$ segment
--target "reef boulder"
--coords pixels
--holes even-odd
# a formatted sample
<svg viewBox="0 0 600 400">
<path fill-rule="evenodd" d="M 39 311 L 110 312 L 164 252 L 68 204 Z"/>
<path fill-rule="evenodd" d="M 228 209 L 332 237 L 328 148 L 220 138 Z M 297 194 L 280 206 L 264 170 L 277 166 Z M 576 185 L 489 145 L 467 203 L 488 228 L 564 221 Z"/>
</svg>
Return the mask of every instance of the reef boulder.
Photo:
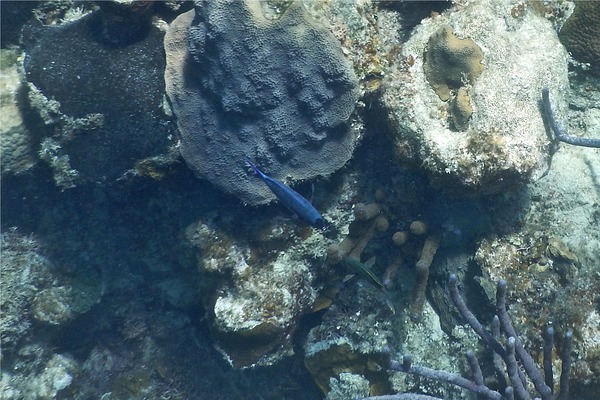
<svg viewBox="0 0 600 400">
<path fill-rule="evenodd" d="M 341 46 L 329 30 L 310 18 L 301 2 L 291 2 L 276 13 L 265 13 L 263 2 L 247 1 L 196 1 L 194 10 L 179 16 L 170 26 L 165 38 L 165 49 L 167 60 L 165 76 L 166 89 L 176 115 L 181 136 L 180 151 L 190 168 L 223 190 L 250 204 L 267 203 L 275 198 L 266 187 L 247 174 L 243 160 L 246 155 L 276 178 L 284 180 L 303 180 L 329 175 L 344 165 L 351 156 L 358 138 L 358 130 L 349 128 L 348 121 L 355 108 L 360 92 L 357 80 L 352 68 L 343 55 Z"/>
<path fill-rule="evenodd" d="M 556 102 L 559 115 L 563 115 L 566 107 L 563 96 L 567 88 L 567 55 L 549 21 L 527 8 L 522 14 L 511 14 L 511 5 L 503 1 L 487 0 L 456 6 L 439 15 L 423 20 L 403 47 L 400 58 L 384 82 L 385 90 L 381 100 L 395 145 L 398 161 L 404 164 L 411 162 L 426 171 L 434 185 L 450 193 L 459 195 L 488 194 L 514 189 L 543 175 L 549 166 L 551 146 L 539 106 L 542 88 L 549 87 Z"/>
<path fill-rule="evenodd" d="M 237 368 L 272 365 L 294 353 L 294 333 L 301 317 L 310 311 L 317 295 L 315 287 L 316 273 L 311 261 L 312 254 L 317 254 L 322 241 L 315 238 L 302 242 L 298 240 L 292 223 L 273 223 L 258 228 L 249 224 L 236 230 L 250 240 L 234 236 L 232 225 L 227 229 L 221 229 L 212 222 L 205 223 L 200 221 L 186 228 L 186 238 L 194 250 L 200 255 L 198 265 L 201 276 L 200 292 L 207 314 L 212 321 L 210 325 L 215 345 L 230 363 Z"/>
</svg>

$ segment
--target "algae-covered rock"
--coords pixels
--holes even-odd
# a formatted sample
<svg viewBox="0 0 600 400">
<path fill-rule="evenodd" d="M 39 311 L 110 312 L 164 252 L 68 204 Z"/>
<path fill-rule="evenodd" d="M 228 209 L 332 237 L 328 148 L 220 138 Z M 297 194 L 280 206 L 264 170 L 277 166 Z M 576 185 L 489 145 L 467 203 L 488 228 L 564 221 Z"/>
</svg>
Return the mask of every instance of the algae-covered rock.
<svg viewBox="0 0 600 400">
<path fill-rule="evenodd" d="M 204 305 L 212 321 L 212 332 L 217 346 L 231 364 L 237 368 L 271 365 L 293 354 L 293 334 L 301 316 L 309 312 L 317 294 L 314 287 L 315 275 L 307 255 L 315 252 L 319 245 L 318 239 L 308 244 L 296 243 L 292 245 L 286 241 L 294 240 L 293 225 L 284 224 L 258 231 L 248 227 L 242 228 L 248 238 L 237 237 L 211 224 L 199 222 L 187 228 L 187 239 L 200 252 L 199 269 L 201 276 L 201 289 Z"/>
<path fill-rule="evenodd" d="M 327 394 L 339 383 L 335 381 L 341 379 L 340 373 L 344 372 L 364 376 L 367 380 L 370 395 L 391 394 L 391 386 L 388 380 L 388 373 L 380 366 L 385 365 L 384 347 L 393 345 L 399 330 L 394 331 L 398 325 L 394 315 L 386 305 L 383 293 L 369 283 L 358 280 L 344 289 L 336 296 L 335 302 L 326 311 L 320 324 L 311 329 L 304 344 L 305 365 L 322 391 Z M 350 399 L 359 395 L 356 391 Z"/>
<path fill-rule="evenodd" d="M 16 229 L 11 229 L 0 236 L 0 242 L 2 250 L 2 261 L 0 265 L 0 270 L 2 278 L 2 296 L 0 296 L 0 307 L 2 314 L 0 321 L 0 328 L 3 354 L 14 349 L 19 341 L 24 337 L 31 324 L 27 312 L 39 286 L 49 285 L 52 281 L 51 277 L 44 273 L 51 262 L 40 253 L 37 243 L 34 239 L 17 234 Z"/>
<path fill-rule="evenodd" d="M 487 0 L 456 6 L 437 16 L 423 20 L 403 47 L 397 66 L 387 77 L 381 102 L 387 113 L 390 131 L 396 146 L 398 161 L 404 164 L 408 161 L 426 170 L 434 185 L 454 194 L 481 194 L 513 189 L 542 176 L 548 167 L 551 154 L 550 142 L 539 107 L 542 88 L 549 87 L 557 100 L 559 117 L 565 108 L 563 97 L 567 87 L 567 56 L 550 23 L 529 9 L 523 10 L 523 15 L 513 16 L 508 2 Z M 449 75 L 448 63 L 461 66 L 458 73 Z M 484 54 L 481 61 L 479 50 Z"/>
<path fill-rule="evenodd" d="M 0 379 L 0 397 L 4 400 L 37 399 L 55 399 L 61 391 L 66 390 L 71 386 L 76 376 L 79 372 L 79 366 L 76 360 L 72 356 L 65 354 L 50 354 L 43 351 L 40 347 L 35 346 L 31 346 L 22 350 L 23 356 L 36 357 L 34 361 L 30 359 L 26 366 L 12 370 L 6 367 Z"/>
<path fill-rule="evenodd" d="M 276 178 L 302 180 L 330 174 L 340 168 L 351 156 L 357 140 L 357 132 L 349 128 L 347 122 L 355 107 L 359 94 L 358 83 L 351 67 L 342 54 L 341 45 L 326 28 L 315 21 L 306 13 L 301 2 L 289 2 L 277 17 L 267 18 L 259 1 L 195 1 L 195 10 L 181 15 L 171 24 L 165 38 L 167 65 L 165 75 L 167 93 L 172 103 L 181 135 L 181 152 L 191 169 L 223 190 L 250 204 L 266 203 L 274 199 L 273 194 L 245 172 L 244 156 L 250 157 Z"/>
<path fill-rule="evenodd" d="M 2 314 L 0 328 L 2 344 L 2 354 L 4 355 L 17 349 L 19 342 L 27 338 L 33 320 L 42 324 L 61 325 L 86 312 L 94 305 L 98 303 L 101 295 L 100 280 L 96 273 L 88 270 L 84 273 L 67 278 L 60 276 L 51 261 L 43 255 L 43 251 L 35 239 L 18 234 L 15 227 L 1 234 L 2 261 L 0 271 L 2 278 L 2 296 L 0 296 L 0 307 Z"/>
<path fill-rule="evenodd" d="M 93 305 L 97 304 L 100 300 L 101 291 L 98 283 L 100 278 L 92 273 L 86 277 L 87 282 L 81 277 L 75 281 L 70 281 L 69 285 L 59 286 L 55 286 L 38 291 L 33 300 L 30 311 L 31 315 L 36 321 L 52 325 L 59 325 L 69 321 L 78 315 L 82 314 L 90 310 Z"/>
<path fill-rule="evenodd" d="M 0 105 L 2 112 L 0 112 L 0 167 L 2 176 L 11 173 L 18 173 L 29 169 L 36 161 L 33 139 L 30 132 L 25 126 L 18 102 L 18 97 L 21 90 L 21 78 L 17 69 L 19 53 L 11 50 L 1 49 L 0 54 L 1 63 L 0 68 Z"/>
<path fill-rule="evenodd" d="M 331 389 L 327 395 L 326 400 L 343 400 L 360 397 L 361 398 L 365 398 L 369 396 L 369 381 L 360 375 L 346 372 L 340 373 L 338 378 L 331 378 L 329 385 Z"/>
</svg>

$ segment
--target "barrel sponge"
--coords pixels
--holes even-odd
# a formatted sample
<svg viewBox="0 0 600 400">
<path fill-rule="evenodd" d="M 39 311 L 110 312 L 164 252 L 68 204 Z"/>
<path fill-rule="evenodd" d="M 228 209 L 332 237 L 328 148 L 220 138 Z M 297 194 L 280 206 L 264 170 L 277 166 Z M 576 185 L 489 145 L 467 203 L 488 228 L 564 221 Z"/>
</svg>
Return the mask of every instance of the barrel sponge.
<svg viewBox="0 0 600 400">
<path fill-rule="evenodd" d="M 428 81 L 440 98 L 445 101 L 450 99 L 452 90 L 456 90 L 464 85 L 466 81 L 471 83 L 480 75 L 483 70 L 484 66 L 481 62 L 483 58 L 483 53 L 479 46 L 470 38 L 461 39 L 457 37 L 449 26 L 443 26 L 431 36 L 428 42 L 424 56 L 425 61 L 424 66 L 424 71 Z"/>
<path fill-rule="evenodd" d="M 197 0 L 193 10 L 178 17 L 170 26 L 165 37 L 167 64 L 165 75 L 166 90 L 176 115 L 181 136 L 180 151 L 189 166 L 199 176 L 207 179 L 224 191 L 249 204 L 267 203 L 275 198 L 266 187 L 247 174 L 243 161 L 244 156 L 251 158 L 277 180 L 303 180 L 331 174 L 345 164 L 352 154 L 358 138 L 358 129 L 350 129 L 348 121 L 355 108 L 360 92 L 354 72 L 342 53 L 341 46 L 328 29 L 311 19 L 301 2 L 291 2 L 277 18 L 267 18 L 259 1 L 209 1 Z"/>
<path fill-rule="evenodd" d="M 559 37 L 564 46 L 572 55 L 578 61 L 590 63 L 596 66 L 600 66 L 600 2 L 596 1 L 577 1 L 573 13 L 565 23 L 560 32 Z"/>
</svg>

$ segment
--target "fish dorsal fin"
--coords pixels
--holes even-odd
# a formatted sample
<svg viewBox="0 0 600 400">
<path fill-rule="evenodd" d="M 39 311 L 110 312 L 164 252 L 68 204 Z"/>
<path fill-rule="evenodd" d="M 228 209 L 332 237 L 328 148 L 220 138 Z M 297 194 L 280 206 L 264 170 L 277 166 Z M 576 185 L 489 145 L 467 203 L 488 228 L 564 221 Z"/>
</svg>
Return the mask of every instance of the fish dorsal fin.
<svg viewBox="0 0 600 400">
<path fill-rule="evenodd" d="M 363 264 L 364 268 L 370 270 L 373 265 L 375 264 L 376 258 L 377 257 L 373 256 L 367 261 Z"/>
</svg>

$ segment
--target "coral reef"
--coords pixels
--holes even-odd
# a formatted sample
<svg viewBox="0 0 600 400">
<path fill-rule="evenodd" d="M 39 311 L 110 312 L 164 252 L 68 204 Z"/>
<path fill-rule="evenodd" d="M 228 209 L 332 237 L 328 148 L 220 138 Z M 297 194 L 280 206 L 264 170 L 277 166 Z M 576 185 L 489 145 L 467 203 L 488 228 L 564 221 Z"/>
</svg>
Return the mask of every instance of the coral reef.
<svg viewBox="0 0 600 400">
<path fill-rule="evenodd" d="M 53 334 L 48 328 L 54 326 L 63 325 L 74 320 L 77 316 L 86 312 L 99 301 L 100 288 L 87 282 L 80 282 L 60 276 L 48 258 L 43 256 L 39 245 L 34 238 L 21 235 L 13 228 L 1 234 L 2 261 L 0 271 L 2 277 L 0 303 L 2 316 L 0 328 L 2 345 L 1 352 L 3 372 L 0 382 L 0 396 L 4 399 L 20 399 L 24 398 L 41 399 L 55 398 L 56 394 L 70 386 L 78 370 L 78 365 L 69 354 L 53 354 L 50 348 L 43 345 Z"/>
<path fill-rule="evenodd" d="M 381 345 L 399 348 L 408 353 L 413 353 L 429 360 L 436 367 L 458 373 L 460 364 L 458 356 L 469 336 L 457 330 L 453 338 L 461 338 L 461 344 L 448 343 L 447 337 L 442 330 L 437 315 L 426 302 L 418 325 L 412 322 L 404 308 L 398 308 L 397 313 L 393 315 L 382 303 L 378 291 L 362 280 L 341 289 L 333 304 L 326 310 L 320 323 L 310 331 L 304 346 L 306 366 L 321 389 L 328 396 L 336 396 L 341 390 L 352 393 L 346 398 L 354 398 L 365 394 L 364 382 L 359 384 L 356 375 L 363 376 L 368 382 L 367 392 L 371 395 L 388 395 L 396 391 L 413 391 L 433 393 L 448 398 L 459 399 L 460 391 L 447 386 L 443 386 L 416 379 L 408 379 L 398 376 L 391 377 L 379 366 L 385 366 L 389 357 L 385 347 L 376 348 Z M 409 293 L 399 293 L 396 299 L 397 304 L 409 303 Z M 343 374 L 350 374 L 354 377 L 348 383 Z"/>
<path fill-rule="evenodd" d="M 434 17 L 423 20 L 403 47 L 397 64 L 384 81 L 385 91 L 380 101 L 387 115 L 390 133 L 396 144 L 396 151 L 399 162 L 409 161 L 426 170 L 434 185 L 450 193 L 460 195 L 494 193 L 519 187 L 542 176 L 548 167 L 550 144 L 538 106 L 542 87 L 547 86 L 557 95 L 559 115 L 564 111 L 564 103 L 557 93 L 564 93 L 567 86 L 567 56 L 549 22 L 527 8 L 519 19 L 512 17 L 504 1 L 486 0 L 453 7 Z M 443 93 L 445 99 L 455 94 L 456 101 L 443 101 L 431 85 L 442 81 L 430 71 L 434 62 L 441 72 L 443 67 L 438 58 L 448 63 L 448 56 L 435 56 L 433 43 L 440 43 L 442 48 L 453 54 L 451 58 L 462 58 L 466 77 L 464 82 L 454 76 L 452 91 L 449 86 Z M 481 67 L 475 46 L 482 48 L 484 69 L 475 80 L 479 71 L 474 71 L 474 66 Z M 458 46 L 444 46 L 443 40 L 432 40 L 438 36 L 451 38 Z M 467 89 L 470 102 L 465 101 L 465 94 L 460 92 L 460 87 Z M 450 36 L 450 28 L 455 37 L 473 40 L 466 42 Z M 535 30 L 535 40 L 530 39 Z"/>
<path fill-rule="evenodd" d="M 113 182 L 120 178 L 136 174 L 135 167 L 141 160 L 162 155 L 175 159 L 174 140 L 170 139 L 171 132 L 168 119 L 161 110 L 164 93 L 162 74 L 165 62 L 162 47 L 163 32 L 155 26 L 151 27 L 145 37 L 127 46 L 119 47 L 107 46 L 101 36 L 102 11 L 95 11 L 74 21 L 54 26 L 40 26 L 34 21 L 23 32 L 25 52 L 24 69 L 29 88 L 29 105 L 40 117 L 40 122 L 33 121 L 37 134 L 48 138 L 42 141 L 41 155 L 53 168 L 55 179 L 62 188 L 72 187 L 82 182 Z"/>
<path fill-rule="evenodd" d="M 195 255 L 183 241 L 183 230 L 200 211 L 213 213 L 215 203 L 232 212 L 238 201 L 219 196 L 211 185 L 200 182 L 181 164 L 182 176 L 154 182 L 144 190 L 109 192 L 101 186 L 90 192 L 84 188 L 62 191 L 55 187 L 49 174 L 42 175 L 44 180 L 40 185 L 34 173 L 3 178 L 2 187 L 11 196 L 2 196 L 3 229 L 19 220 L 19 231 L 36 231 L 35 237 L 19 235 L 13 236 L 25 241 L 23 245 L 2 244 L 2 301 L 24 301 L 19 295 L 30 293 L 16 317 L 30 325 L 10 346 L 3 336 L 0 397 L 10 399 L 47 399 L 36 394 L 42 388 L 66 380 L 42 378 L 48 376 L 67 377 L 58 368 L 61 364 L 49 362 L 56 356 L 76 362 L 75 368 L 66 371 L 73 378 L 70 384 L 58 391 L 54 398 L 82 399 L 87 398 L 121 399 L 166 398 L 177 400 L 208 397 L 217 400 L 235 398 L 251 400 L 258 391 L 264 398 L 318 399 L 319 391 L 304 368 L 301 358 L 286 358 L 273 367 L 241 371 L 232 368 L 214 348 L 215 338 L 209 330 L 211 319 L 205 318 L 199 289 L 210 288 L 210 281 L 200 288 Z M 49 294 L 66 294 L 69 288 L 74 299 L 86 294 L 97 296 L 102 292 L 101 302 L 79 314 L 80 307 L 75 304 L 58 303 L 62 296 L 45 304 L 42 300 Z M 39 247 L 36 253 L 44 263 L 39 269 L 56 283 L 35 286 L 21 278 L 32 277 L 25 265 L 37 270 L 37 262 L 26 249 L 30 242 Z M 14 278 L 19 279 L 14 291 L 9 291 L 8 272 L 3 271 L 12 249 L 24 262 L 14 266 Z M 45 320 L 34 320 L 32 304 L 40 292 L 40 308 L 34 313 L 46 312 Z M 53 324 L 51 318 L 65 310 L 74 316 L 65 323 Z M 280 243 L 277 232 L 273 232 L 274 242 Z M 6 315 L 4 303 L 1 307 L 4 323 Z"/>
<path fill-rule="evenodd" d="M 326 309 L 321 325 L 311 330 L 305 344 L 305 363 L 320 388 L 329 396 L 337 396 L 339 391 L 352 390 L 353 384 L 342 379 L 342 372 L 361 375 L 367 379 L 370 393 L 391 393 L 391 386 L 384 375 L 371 365 L 378 362 L 382 354 L 376 347 L 375 343 L 398 342 L 408 329 L 406 323 L 400 323 L 407 315 L 413 315 L 425 326 L 435 325 L 430 316 L 434 313 L 425 301 L 426 275 L 413 288 L 413 297 L 409 310 L 404 309 L 409 302 L 407 293 L 389 292 L 385 289 L 396 289 L 396 281 L 399 269 L 408 265 L 405 260 L 418 259 L 417 265 L 427 274 L 439 244 L 439 236 L 428 232 L 429 228 L 424 221 L 417 220 L 410 223 L 410 232 L 396 232 L 393 236 L 394 246 L 392 255 L 383 276 L 383 285 L 379 281 L 375 271 L 368 271 L 374 276 L 361 276 L 352 284 L 345 278 L 341 284 L 341 277 L 349 272 L 346 267 L 340 270 L 339 265 L 348 265 L 347 259 L 359 260 L 367 247 L 377 241 L 388 243 L 384 240 L 372 240 L 382 236 L 389 226 L 389 221 L 385 214 L 389 211 L 391 199 L 387 198 L 382 190 L 377 190 L 375 196 L 377 203 L 358 203 L 353 206 L 354 220 L 349 224 L 348 233 L 341 242 L 330 245 L 327 250 L 327 262 L 335 268 L 336 276 L 331 277 L 338 284 L 329 283 L 316 302 L 319 310 Z M 362 390 L 357 385 L 354 397 Z M 396 313 L 396 304 L 401 304 L 401 308 Z"/>
<path fill-rule="evenodd" d="M 550 321 L 554 326 L 564 329 L 571 328 L 578 339 L 573 346 L 574 350 L 579 356 L 573 359 L 572 376 L 573 380 L 591 383 L 590 378 L 594 374 L 592 365 L 600 353 L 598 345 L 591 337 L 598 336 L 597 313 L 589 308 L 589 304 L 594 302 L 600 282 L 592 276 L 593 272 L 587 271 L 580 266 L 576 256 L 556 237 L 546 237 L 538 231 L 528 232 L 532 228 L 527 226 L 523 232 L 501 238 L 484 240 L 479 247 L 475 258 L 486 276 L 496 280 L 498 276 L 506 276 L 515 282 L 514 293 L 508 297 L 519 297 L 519 303 L 512 306 L 511 310 L 519 330 L 525 335 L 528 342 L 540 341 L 534 336 Z M 491 290 L 482 283 L 486 292 Z"/>
<path fill-rule="evenodd" d="M 435 321 L 435 314 L 425 299 L 426 277 L 419 282 L 415 282 L 413 265 L 417 264 L 427 274 L 440 243 L 439 225 L 433 225 L 419 219 L 409 223 L 398 221 L 399 216 L 407 212 L 402 182 L 398 179 L 397 186 L 399 191 L 397 196 L 380 189 L 375 190 L 373 202 L 356 203 L 352 207 L 353 220 L 349 223 L 342 241 L 329 245 L 327 249 L 327 261 L 331 266 L 332 273 L 315 303 L 325 313 L 319 326 L 312 329 L 305 344 L 305 362 L 315 381 L 326 395 L 335 390 L 350 390 L 352 384 L 341 381 L 341 371 L 361 375 L 367 378 L 372 393 L 391 393 L 391 388 L 384 376 L 372 369 L 371 364 L 380 358 L 381 352 L 371 346 L 372 342 L 402 343 L 403 348 L 413 348 L 417 351 L 434 350 L 441 366 L 452 365 L 451 350 L 440 344 L 443 340 L 439 322 Z M 347 274 L 355 272 L 346 268 L 347 256 L 355 260 L 368 258 L 376 254 L 379 265 L 370 271 L 376 278 L 358 275 L 358 280 L 349 280 Z M 391 223 L 395 228 L 406 227 L 391 234 L 385 234 Z M 424 344 L 423 338 L 429 337 L 432 343 L 437 336 L 436 345 Z M 416 332 L 422 329 L 424 337 L 419 341 L 419 333 L 406 334 L 412 330 Z M 382 271 L 383 290 L 376 282 Z M 435 335 L 431 332 L 437 329 L 440 333 Z M 417 317 L 411 320 L 411 313 Z"/>
<path fill-rule="evenodd" d="M 559 27 L 570 2 L 457 1 L 431 5 L 374 1 L 190 1 L 142 2 L 111 0 L 103 2 L 40 1 L 24 6 L 2 1 L 2 40 L 15 50 L 2 53 L 2 136 L 0 308 L 1 356 L 0 398 L 12 399 L 290 399 L 349 399 L 377 395 L 400 399 L 472 399 L 473 393 L 432 376 L 500 393 L 505 386 L 515 386 L 515 397 L 525 397 L 514 376 L 513 341 L 481 339 L 462 319 L 488 321 L 499 311 L 506 335 L 514 337 L 514 360 L 527 348 L 532 358 L 522 357 L 523 375 L 534 376 L 522 389 L 544 394 L 561 379 L 531 374 L 531 365 L 560 368 L 547 324 L 556 331 L 556 348 L 567 349 L 564 332 L 573 330 L 569 395 L 572 400 L 594 400 L 600 390 L 600 276 L 597 269 L 600 250 L 599 149 L 559 145 L 552 138 L 551 124 L 576 137 L 596 138 L 600 128 L 600 84 L 585 66 L 573 70 L 567 92 L 564 52 L 552 31 Z M 230 159 L 214 168 L 233 173 L 232 187 L 250 182 L 257 191 L 261 186 L 242 165 L 245 154 L 305 195 L 313 191 L 314 204 L 328 222 L 319 232 L 292 218 L 280 203 L 251 208 L 210 179 L 197 179 L 180 156 L 180 136 L 165 93 L 165 32 L 170 21 L 193 7 L 195 17 L 183 16 L 170 27 L 193 30 L 177 32 L 177 47 L 188 60 L 182 78 L 202 105 L 189 112 L 214 112 L 227 117 L 212 120 L 221 127 L 202 125 L 215 159 L 228 152 Z M 295 170 L 324 156 L 319 149 L 288 144 L 304 134 L 347 150 L 321 180 Z M 450 71 L 448 56 L 461 64 L 461 49 L 472 55 L 470 66 L 484 69 L 470 77 L 466 66 L 448 83 L 444 102 L 431 85 Z M 245 136 L 250 150 L 231 154 L 220 134 L 241 121 L 261 142 Z M 267 129 L 283 107 L 301 117 L 286 137 L 282 124 L 275 133 Z M 502 277 L 512 285 L 497 301 L 493 283 Z M 33 7 L 33 16 L 20 43 L 14 37 Z M 454 285 L 448 297 L 448 274 L 458 275 L 463 299 Z M 401 360 L 404 353 L 414 358 L 393 365 L 397 372 L 386 369 L 391 359 Z M 533 181 L 552 154 L 552 169 Z M 502 174 L 519 164 L 519 180 Z M 292 158 L 281 157 L 281 146 L 289 146 Z M 308 54 L 311 65 L 295 63 Z M 498 371 L 510 365 L 512 378 Z M 465 306 L 451 306 L 460 297 Z M 493 348 L 506 357 L 501 363 Z"/>
<path fill-rule="evenodd" d="M 539 342 L 539 333 L 544 327 L 544 321 L 552 320 L 555 324 L 573 329 L 576 340 L 573 345 L 575 354 L 571 374 L 573 383 L 571 389 L 573 398 L 588 398 L 600 387 L 598 363 L 600 352 L 597 339 L 600 334 L 597 307 L 600 282 L 597 272 L 600 251 L 599 210 L 600 199 L 597 189 L 597 177 L 600 172 L 600 160 L 597 149 L 574 146 L 559 146 L 553 157 L 552 167 L 544 178 L 529 186 L 524 215 L 520 217 L 519 228 L 506 234 L 487 238 L 479 244 L 475 258 L 484 275 L 493 281 L 503 277 L 512 283 L 521 301 L 511 307 L 515 322 L 522 321 L 518 329 L 533 343 Z M 568 119 L 560 126 L 575 136 L 593 136 L 599 128 L 599 82 L 596 76 L 572 82 Z M 509 210 L 495 216 L 495 221 L 507 220 L 506 213 L 512 213 L 511 207 L 501 206 Z M 554 90 L 550 94 L 554 106 Z"/>
<path fill-rule="evenodd" d="M 376 394 L 390 393 L 391 389 L 386 372 L 377 367 L 383 361 L 384 353 L 380 350 L 394 340 L 394 322 L 390 312 L 381 302 L 380 292 L 367 283 L 359 281 L 355 285 L 339 294 L 333 304 L 327 310 L 320 324 L 311 330 L 304 345 L 305 364 L 317 384 L 325 394 L 334 389 L 329 386 L 332 379 L 341 379 L 339 374 L 345 372 L 360 375 L 368 380 L 369 393 Z"/>
<path fill-rule="evenodd" d="M 176 115 L 181 136 L 181 152 L 191 169 L 223 190 L 250 204 L 266 203 L 274 199 L 273 194 L 246 174 L 243 157 L 247 156 L 266 169 L 272 177 L 284 181 L 310 179 L 320 175 L 326 176 L 338 169 L 350 158 L 358 138 L 359 126 L 349 127 L 348 120 L 357 103 L 359 90 L 354 72 L 344 57 L 339 43 L 328 30 L 310 17 L 299 2 L 286 3 L 285 11 L 270 20 L 264 15 L 260 3 L 252 1 L 195 1 L 195 10 L 181 15 L 171 24 L 165 38 L 167 64 L 165 74 L 166 89 Z"/>
<path fill-rule="evenodd" d="M 573 12 L 561 28 L 559 36 L 561 41 L 569 52 L 576 60 L 586 63 L 590 63 L 596 67 L 600 67 L 600 3 L 593 1 L 575 1 L 575 8 Z"/>
<path fill-rule="evenodd" d="M 362 91 L 367 98 L 377 94 L 381 86 L 381 80 L 385 75 L 398 51 L 402 41 L 403 21 L 399 14 L 381 6 L 380 2 L 369 1 L 361 2 L 335 1 L 327 2 L 310 0 L 302 2 L 310 14 L 329 28 L 333 34 L 340 42 L 344 54 L 352 63 Z"/>
</svg>

